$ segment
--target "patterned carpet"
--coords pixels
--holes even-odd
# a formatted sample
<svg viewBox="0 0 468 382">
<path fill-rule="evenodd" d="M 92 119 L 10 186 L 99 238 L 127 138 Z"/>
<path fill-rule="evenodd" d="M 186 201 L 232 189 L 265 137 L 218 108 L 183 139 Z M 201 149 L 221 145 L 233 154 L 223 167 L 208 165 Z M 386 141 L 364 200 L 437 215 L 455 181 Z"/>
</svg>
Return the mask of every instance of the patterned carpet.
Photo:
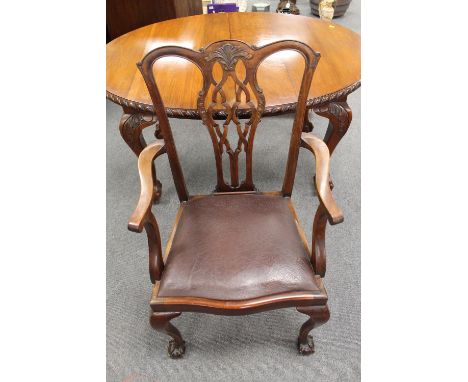
<svg viewBox="0 0 468 382">
<path fill-rule="evenodd" d="M 348 97 L 353 113 L 353 121 L 348 132 L 334 153 L 332 164 L 332 177 L 335 184 L 334 194 L 345 215 L 344 223 L 327 229 L 327 274 L 324 281 L 328 292 L 331 317 L 328 323 L 313 331 L 316 353 L 308 357 L 299 357 L 295 344 L 299 328 L 307 318 L 293 309 L 285 309 L 241 317 L 230 317 L 185 313 L 173 321 L 187 341 L 187 352 L 182 360 L 170 360 L 166 351 L 168 338 L 150 328 L 148 321 L 151 284 L 147 269 L 147 245 L 145 236 L 132 233 L 126 230 L 127 220 L 133 210 L 139 194 L 139 185 L 135 157 L 120 137 L 117 126 L 121 113 L 120 106 L 107 102 L 107 382 L 206 381 L 360 381 L 360 90 Z M 263 118 L 256 137 L 254 178 L 260 191 L 281 189 L 283 172 L 287 151 L 284 141 L 288 141 L 292 115 Z M 210 192 L 214 183 L 214 165 L 211 150 L 195 149 L 211 146 L 206 131 L 198 121 L 171 120 L 188 187 L 192 194 Z M 313 160 L 307 151 L 300 154 L 293 199 L 306 232 L 311 232 L 311 223 L 318 202 L 312 193 Z M 158 176 L 163 184 L 163 194 L 160 204 L 152 208 L 159 222 L 163 244 L 167 239 L 178 206 L 178 202 L 166 157 L 157 160 Z M 335 21 L 360 33 L 360 2 L 354 0 L 345 16 Z M 324 134 L 326 124 L 324 119 L 315 116 L 316 134 Z M 310 15 L 308 1 L 297 1 L 303 15 Z"/>
</svg>

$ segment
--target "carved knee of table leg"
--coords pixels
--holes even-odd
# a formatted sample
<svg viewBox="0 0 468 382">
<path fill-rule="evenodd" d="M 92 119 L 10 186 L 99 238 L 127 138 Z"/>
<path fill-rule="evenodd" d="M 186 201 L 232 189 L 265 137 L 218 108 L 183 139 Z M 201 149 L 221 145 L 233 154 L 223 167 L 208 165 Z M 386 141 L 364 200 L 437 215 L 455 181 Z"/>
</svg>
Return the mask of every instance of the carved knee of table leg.
<svg viewBox="0 0 468 382">
<path fill-rule="evenodd" d="M 296 309 L 301 313 L 308 315 L 310 318 L 301 327 L 299 335 L 297 344 L 298 346 L 298 350 L 301 355 L 308 355 L 314 353 L 315 349 L 314 348 L 313 336 L 309 336 L 309 332 L 313 329 L 325 323 L 329 320 L 330 316 L 329 310 L 327 305 L 323 306 L 299 307 Z"/>
<path fill-rule="evenodd" d="M 124 107 L 124 113 L 121 118 L 119 128 L 122 137 L 127 144 L 135 154 L 138 157 L 142 151 L 147 145 L 142 133 L 143 129 L 156 123 L 155 137 L 160 138 L 161 136 L 158 120 L 154 114 L 142 113 L 137 111 L 126 109 Z M 154 195 L 153 202 L 155 203 L 159 202 L 162 192 L 162 183 L 157 179 L 156 170 L 153 164 Z"/>
<path fill-rule="evenodd" d="M 352 112 L 346 101 L 346 97 L 335 101 L 318 106 L 313 109 L 315 113 L 328 119 L 330 122 L 325 135 L 324 140 L 329 149 L 330 157 L 334 150 L 347 131 L 352 120 Z"/>
<path fill-rule="evenodd" d="M 155 123 L 155 118 L 151 115 L 147 115 L 137 112 L 130 111 L 128 110 L 124 110 L 124 113 L 121 118 L 119 125 L 120 134 L 124 140 L 134 153 L 137 157 L 146 146 L 146 143 L 143 137 L 142 132 L 143 129 Z"/>
<path fill-rule="evenodd" d="M 185 352 L 185 342 L 182 337 L 178 329 L 170 323 L 170 320 L 177 317 L 182 313 L 178 312 L 152 312 L 150 319 L 150 325 L 156 330 L 163 333 L 168 335 L 173 338 L 169 341 L 168 348 L 168 353 L 171 358 L 178 358 L 182 357 Z"/>
</svg>

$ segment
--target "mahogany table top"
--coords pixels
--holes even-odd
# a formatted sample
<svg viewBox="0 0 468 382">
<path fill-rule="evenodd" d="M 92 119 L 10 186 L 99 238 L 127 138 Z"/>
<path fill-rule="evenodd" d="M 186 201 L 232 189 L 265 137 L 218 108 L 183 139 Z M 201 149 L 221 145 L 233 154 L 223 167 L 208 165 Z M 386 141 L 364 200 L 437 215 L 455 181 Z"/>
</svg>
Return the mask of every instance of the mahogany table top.
<svg viewBox="0 0 468 382">
<path fill-rule="evenodd" d="M 181 46 L 197 50 L 215 41 L 225 39 L 236 39 L 259 47 L 274 41 L 289 39 L 302 41 L 321 53 L 321 58 L 316 70 L 309 95 L 308 105 L 312 106 L 345 96 L 360 87 L 360 36 L 347 28 L 310 17 L 272 13 L 220 13 L 222 14 L 200 15 L 175 19 L 149 25 L 130 32 L 114 40 L 107 44 L 107 98 L 121 105 L 135 109 L 153 111 L 152 103 L 141 75 L 136 65 L 148 51 L 160 46 L 169 45 Z M 274 114 L 293 111 L 297 100 L 304 63 L 298 52 L 284 51 L 272 55 L 261 64 L 258 71 L 258 81 L 264 92 L 266 100 L 265 114 Z M 197 94 L 201 88 L 202 75 L 193 64 L 176 57 L 161 58 L 155 65 L 156 78 L 169 116 L 183 118 L 197 118 L 196 105 Z"/>
</svg>

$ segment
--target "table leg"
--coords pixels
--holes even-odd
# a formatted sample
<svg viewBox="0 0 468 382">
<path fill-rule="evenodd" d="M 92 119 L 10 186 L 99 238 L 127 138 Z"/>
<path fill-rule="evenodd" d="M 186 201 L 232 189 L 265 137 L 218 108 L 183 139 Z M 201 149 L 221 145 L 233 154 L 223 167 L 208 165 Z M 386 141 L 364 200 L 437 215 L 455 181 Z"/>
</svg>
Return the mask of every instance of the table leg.
<svg viewBox="0 0 468 382">
<path fill-rule="evenodd" d="M 138 157 L 141 152 L 147 145 L 142 133 L 143 129 L 157 123 L 156 115 L 149 113 L 144 113 L 129 109 L 123 108 L 123 114 L 120 121 L 119 128 L 121 136 L 130 148 Z M 162 190 L 162 183 L 157 179 L 155 166 L 153 164 L 153 178 L 155 183 L 154 192 L 154 203 L 158 202 L 161 196 Z M 155 133 L 156 136 L 161 135 L 158 131 L 158 125 Z"/>
<path fill-rule="evenodd" d="M 329 119 L 329 124 L 323 141 L 327 144 L 331 156 L 336 147 L 347 131 L 350 125 L 352 118 L 352 112 L 345 98 L 316 107 L 312 110 L 319 115 Z M 325 233 L 327 224 L 328 216 L 324 209 L 322 204 L 319 204 L 314 218 L 312 234 L 312 260 L 316 273 L 323 277 L 325 276 L 326 266 Z M 334 186 L 330 177 L 330 186 L 332 190 Z"/>
<path fill-rule="evenodd" d="M 352 112 L 346 101 L 346 97 L 342 99 L 325 104 L 313 108 L 314 112 L 319 115 L 329 119 L 329 124 L 324 139 L 324 141 L 328 146 L 331 156 L 334 150 L 347 131 L 352 119 Z"/>
</svg>

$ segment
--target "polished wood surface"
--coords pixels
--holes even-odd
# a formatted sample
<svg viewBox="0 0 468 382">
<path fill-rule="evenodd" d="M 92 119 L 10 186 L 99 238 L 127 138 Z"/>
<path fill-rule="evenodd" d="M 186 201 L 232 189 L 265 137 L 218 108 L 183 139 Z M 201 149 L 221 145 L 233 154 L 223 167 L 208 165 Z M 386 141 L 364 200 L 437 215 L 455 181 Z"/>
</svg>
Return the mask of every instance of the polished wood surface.
<svg viewBox="0 0 468 382">
<path fill-rule="evenodd" d="M 302 133 L 301 139 L 304 147 L 311 151 L 314 155 L 316 164 L 315 173 L 315 179 L 317 194 L 320 200 L 328 214 L 331 224 L 337 224 L 343 222 L 344 218 L 341 210 L 334 199 L 331 191 L 329 173 L 330 156 L 328 147 L 327 147 L 326 143 L 311 133 Z"/>
<path fill-rule="evenodd" d="M 160 155 L 165 152 L 164 140 L 157 140 L 146 147 L 139 156 L 138 162 L 138 166 L 141 184 L 140 198 L 137 206 L 128 223 L 128 229 L 135 232 L 141 232 L 143 228 L 148 215 L 151 211 L 152 203 L 153 202 L 154 186 L 155 180 L 153 174 L 153 161 Z"/>
<path fill-rule="evenodd" d="M 142 111 L 153 111 L 151 100 L 142 77 L 136 65 L 146 53 L 155 48 L 167 45 L 173 45 L 197 50 L 221 39 L 235 39 L 260 47 L 271 42 L 288 39 L 300 41 L 305 43 L 321 54 L 321 61 L 317 68 L 308 98 L 308 106 L 314 106 L 344 97 L 360 86 L 360 36 L 344 27 L 308 17 L 287 15 L 272 13 L 224 13 L 222 14 L 200 15 L 165 21 L 137 29 L 114 40 L 107 45 L 107 97 L 113 101 L 127 107 Z M 271 114 L 294 111 L 296 106 L 303 70 L 303 60 L 297 52 L 279 52 L 263 61 L 258 70 L 258 81 L 264 92 L 266 103 L 264 114 Z M 155 66 L 156 79 L 169 117 L 198 118 L 196 101 L 198 92 L 202 89 L 202 74 L 192 63 L 177 57 L 162 59 Z"/>
<path fill-rule="evenodd" d="M 152 283 L 154 283 L 161 278 L 164 266 L 159 228 L 156 219 L 151 210 L 152 203 L 156 192 L 157 192 L 155 187 L 156 179 L 153 163 L 156 158 L 165 152 L 164 140 L 157 140 L 144 149 L 139 156 L 138 165 L 141 183 L 141 187 L 140 198 L 137 207 L 129 220 L 128 229 L 135 232 L 142 232 L 144 227 L 147 235 L 149 254 L 149 272 Z"/>
</svg>

